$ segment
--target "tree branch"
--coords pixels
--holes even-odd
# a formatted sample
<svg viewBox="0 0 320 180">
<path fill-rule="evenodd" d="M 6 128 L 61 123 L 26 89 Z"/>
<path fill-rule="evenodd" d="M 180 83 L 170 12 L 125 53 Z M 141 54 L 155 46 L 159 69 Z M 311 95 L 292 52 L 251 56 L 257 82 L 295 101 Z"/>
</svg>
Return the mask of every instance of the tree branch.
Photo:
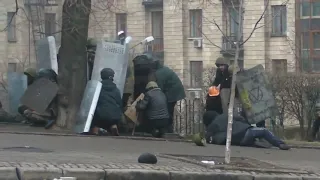
<svg viewBox="0 0 320 180">
<path fill-rule="evenodd" d="M 258 20 L 255 24 L 255 25 L 247 39 L 245 40 L 241 43 L 240 42 L 240 46 L 242 46 L 244 44 L 250 39 L 257 28 L 258 25 L 264 16 L 268 8 L 270 0 L 267 0 L 267 4 L 266 4 L 263 12 Z"/>
</svg>

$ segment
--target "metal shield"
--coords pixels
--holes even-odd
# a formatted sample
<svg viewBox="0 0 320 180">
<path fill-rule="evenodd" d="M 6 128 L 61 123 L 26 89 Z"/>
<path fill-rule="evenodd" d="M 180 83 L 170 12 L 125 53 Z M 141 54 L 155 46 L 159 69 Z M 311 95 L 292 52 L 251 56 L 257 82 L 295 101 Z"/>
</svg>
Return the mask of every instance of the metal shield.
<svg viewBox="0 0 320 180">
<path fill-rule="evenodd" d="M 21 99 L 21 104 L 22 104 L 39 113 L 41 113 L 45 112 L 45 111 L 52 101 L 57 94 L 58 92 L 58 88 L 57 84 L 52 82 L 46 78 L 42 78 L 37 80 L 29 86 L 28 87 Z"/>
<path fill-rule="evenodd" d="M 81 103 L 80 108 L 77 114 L 76 123 L 73 129 L 75 131 L 74 132 L 78 133 L 89 132 L 91 124 L 95 111 L 99 97 L 102 85 L 99 81 L 95 80 L 91 80 L 87 82 L 86 88 Z"/>
<path fill-rule="evenodd" d="M 9 72 L 7 73 L 8 89 L 9 107 L 9 109 L 10 113 L 14 115 L 18 113 L 18 108 L 20 103 L 20 99 L 24 94 L 24 93 L 27 88 L 27 76 L 22 73 L 14 72 Z"/>
<path fill-rule="evenodd" d="M 241 102 L 243 106 L 243 109 L 248 119 L 249 123 L 254 124 L 258 123 L 267 119 L 275 116 L 277 112 L 277 107 L 275 99 L 266 74 L 262 65 L 258 65 L 252 68 L 238 73 L 237 76 L 236 83 L 239 93 Z"/>
<path fill-rule="evenodd" d="M 92 75 L 91 80 L 96 80 L 101 81 L 100 72 L 103 68 L 110 68 L 114 70 L 115 72 L 114 82 L 117 86 L 120 91 L 121 95 L 122 96 L 126 79 L 127 70 L 128 66 L 128 50 L 127 45 L 123 45 L 115 43 L 101 41 L 97 43 L 97 48 L 94 63 Z"/>
</svg>

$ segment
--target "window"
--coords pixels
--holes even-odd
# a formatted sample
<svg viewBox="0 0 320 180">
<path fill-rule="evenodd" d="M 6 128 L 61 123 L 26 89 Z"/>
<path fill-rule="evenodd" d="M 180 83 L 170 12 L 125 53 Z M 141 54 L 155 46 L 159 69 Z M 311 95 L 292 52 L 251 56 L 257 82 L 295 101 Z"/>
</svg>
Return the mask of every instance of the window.
<svg viewBox="0 0 320 180">
<path fill-rule="evenodd" d="M 196 10 L 191 10 L 189 11 L 190 17 L 190 37 L 193 38 L 197 38 L 202 37 L 202 10 L 200 9 L 194 9 Z"/>
<path fill-rule="evenodd" d="M 272 15 L 273 19 L 272 20 L 272 35 L 277 36 L 281 36 L 286 35 L 287 27 L 287 10 L 285 5 L 275 5 L 277 6 L 272 6 Z"/>
<path fill-rule="evenodd" d="M 244 60 L 242 55 L 242 57 L 240 56 L 238 60 L 238 67 L 240 68 L 244 68 Z M 232 65 L 234 63 L 234 59 L 230 59 L 230 64 Z"/>
<path fill-rule="evenodd" d="M 48 36 L 54 36 L 54 35 L 56 32 L 56 14 L 54 13 L 45 13 L 45 35 Z"/>
<path fill-rule="evenodd" d="M 163 11 L 153 11 L 155 12 L 151 12 L 151 16 L 152 30 L 152 36 L 153 36 L 155 40 L 153 42 L 152 51 L 154 52 L 158 52 L 163 51 Z"/>
<path fill-rule="evenodd" d="M 10 42 L 15 42 L 17 41 L 16 34 L 16 13 L 14 12 L 8 12 L 7 15 L 7 41 Z"/>
<path fill-rule="evenodd" d="M 125 13 L 117 13 L 116 16 L 116 33 L 118 33 L 120 31 L 125 31 L 123 32 L 127 33 L 127 14 Z"/>
<path fill-rule="evenodd" d="M 231 36 L 235 36 L 236 38 L 237 34 L 239 25 L 238 21 L 239 19 L 239 9 L 238 7 L 234 8 L 233 7 L 229 7 L 228 10 L 229 26 L 230 29 L 229 30 L 230 33 L 228 34 Z"/>
<path fill-rule="evenodd" d="M 7 72 L 16 72 L 17 70 L 17 63 L 8 63 L 8 68 Z"/>
<path fill-rule="evenodd" d="M 287 60 L 285 59 L 273 59 L 272 62 L 272 72 L 275 73 L 287 73 Z"/>
<path fill-rule="evenodd" d="M 303 2 L 301 2 L 300 8 L 300 12 L 301 18 L 307 18 L 311 16 L 311 17 L 315 17 L 320 18 L 320 4 L 319 0 L 318 2 L 312 1 L 314 2 L 307 0 L 303 0 Z"/>
<path fill-rule="evenodd" d="M 194 88 L 201 88 L 203 84 L 202 80 L 203 66 L 203 62 L 201 61 L 190 61 L 190 86 Z"/>
<path fill-rule="evenodd" d="M 303 70 L 309 71 L 320 72 L 320 31 L 316 32 L 308 32 L 302 33 L 301 40 L 301 58 Z"/>
</svg>

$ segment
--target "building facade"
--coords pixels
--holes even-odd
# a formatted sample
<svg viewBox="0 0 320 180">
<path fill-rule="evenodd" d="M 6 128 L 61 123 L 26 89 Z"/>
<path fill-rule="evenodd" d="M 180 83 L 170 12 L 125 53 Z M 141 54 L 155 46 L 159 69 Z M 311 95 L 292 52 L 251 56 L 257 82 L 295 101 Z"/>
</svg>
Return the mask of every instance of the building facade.
<svg viewBox="0 0 320 180">
<path fill-rule="evenodd" d="M 217 58 L 223 56 L 233 61 L 236 48 L 232 42 L 237 38 L 238 20 L 238 5 L 236 1 L 217 0 L 205 1 L 197 0 L 193 1 L 173 0 L 92 0 L 92 10 L 90 21 L 89 37 L 115 39 L 118 31 L 122 30 L 134 38 L 132 44 L 138 43 L 146 37 L 152 35 L 155 39 L 149 49 L 168 66 L 175 70 L 187 88 L 198 88 L 202 86 L 205 72 L 209 67 L 213 67 Z M 267 0 L 263 1 L 245 0 L 244 8 L 243 43 L 240 53 L 239 66 L 249 68 L 259 64 L 264 65 L 266 69 L 276 72 L 291 72 L 303 69 L 310 72 L 320 71 L 320 56 L 318 52 L 319 34 L 320 0 Z M 34 66 L 36 61 L 34 44 L 36 40 L 49 35 L 55 35 L 59 47 L 61 26 L 61 16 L 63 0 L 18 0 L 19 8 L 18 12 L 15 16 L 16 6 L 11 0 L 1 0 L 0 5 L 0 30 L 0 58 L 2 75 L 9 71 L 17 71 L 28 66 Z M 253 28 L 257 29 L 252 33 Z M 135 51 L 142 51 L 140 48 Z"/>
</svg>

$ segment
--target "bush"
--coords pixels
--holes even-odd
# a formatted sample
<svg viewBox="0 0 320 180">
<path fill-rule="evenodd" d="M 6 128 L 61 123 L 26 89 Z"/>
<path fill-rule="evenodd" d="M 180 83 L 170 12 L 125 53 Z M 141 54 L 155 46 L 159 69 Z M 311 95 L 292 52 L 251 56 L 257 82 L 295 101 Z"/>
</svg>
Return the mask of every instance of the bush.
<svg viewBox="0 0 320 180">
<path fill-rule="evenodd" d="M 275 96 L 279 111 L 278 117 L 280 121 L 280 125 L 284 128 L 284 124 L 288 124 L 293 123 L 299 124 L 300 129 L 300 133 L 301 139 L 306 139 L 310 133 L 311 129 L 312 122 L 315 117 L 315 106 L 320 97 L 320 87 L 319 82 L 320 76 L 318 75 L 302 74 L 292 73 L 282 75 L 273 75 L 269 74 L 270 83 L 272 87 Z"/>
</svg>

